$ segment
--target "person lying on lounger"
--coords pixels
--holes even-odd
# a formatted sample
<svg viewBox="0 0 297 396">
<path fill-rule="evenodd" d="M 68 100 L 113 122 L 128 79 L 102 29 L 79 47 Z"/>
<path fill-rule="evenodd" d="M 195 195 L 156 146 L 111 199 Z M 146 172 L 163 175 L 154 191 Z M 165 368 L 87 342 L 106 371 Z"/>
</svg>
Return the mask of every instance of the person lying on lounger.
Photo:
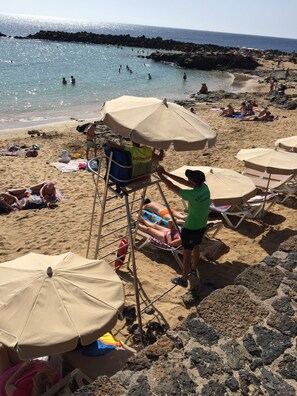
<svg viewBox="0 0 297 396">
<path fill-rule="evenodd" d="M 152 236 L 162 242 L 164 242 L 168 245 L 172 247 L 176 247 L 180 245 L 181 245 L 181 239 L 179 233 L 175 228 L 173 221 L 169 221 L 168 224 L 168 228 L 161 226 L 157 224 L 154 224 L 142 218 L 141 217 L 139 225 L 138 226 L 138 230 L 139 230 L 148 234 Z"/>
<path fill-rule="evenodd" d="M 147 198 L 144 200 L 144 204 L 143 209 L 150 211 L 151 211 L 166 220 L 171 220 L 171 216 L 167 207 L 163 205 L 153 201 L 149 201 L 151 200 Z M 177 224 L 182 225 L 186 219 L 186 215 L 183 214 L 175 210 L 170 208 L 171 211 L 175 219 Z"/>
</svg>

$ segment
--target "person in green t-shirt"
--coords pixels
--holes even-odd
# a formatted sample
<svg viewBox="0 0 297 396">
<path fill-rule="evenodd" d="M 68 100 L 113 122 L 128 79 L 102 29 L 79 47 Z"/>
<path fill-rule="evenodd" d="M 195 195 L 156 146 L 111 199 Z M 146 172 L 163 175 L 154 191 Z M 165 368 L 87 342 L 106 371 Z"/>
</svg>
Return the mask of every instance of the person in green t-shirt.
<svg viewBox="0 0 297 396">
<path fill-rule="evenodd" d="M 205 177 L 204 173 L 198 170 L 192 171 L 194 170 L 187 169 L 185 173 L 187 180 L 178 176 L 173 175 L 166 171 L 163 167 L 159 166 L 157 171 L 160 178 L 170 190 L 176 193 L 184 200 L 188 201 L 188 214 L 181 232 L 181 237 L 183 249 L 183 272 L 181 277 L 172 278 L 171 282 L 183 287 L 187 287 L 188 283 L 187 279 L 190 272 L 197 273 L 197 267 L 200 257 L 200 245 L 204 235 L 207 224 L 209 207 L 210 205 L 210 193 L 208 187 L 205 183 Z M 167 177 L 169 177 L 175 181 L 188 187 L 192 187 L 192 189 L 181 189 L 169 180 Z"/>
</svg>

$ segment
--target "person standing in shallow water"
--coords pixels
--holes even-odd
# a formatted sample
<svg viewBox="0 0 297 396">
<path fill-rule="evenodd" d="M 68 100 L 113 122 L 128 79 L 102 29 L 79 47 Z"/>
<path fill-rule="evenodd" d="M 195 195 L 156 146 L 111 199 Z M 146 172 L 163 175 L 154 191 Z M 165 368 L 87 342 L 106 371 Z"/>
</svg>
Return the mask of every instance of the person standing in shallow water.
<svg viewBox="0 0 297 396">
<path fill-rule="evenodd" d="M 66 85 L 67 83 L 67 79 L 66 81 L 65 77 L 63 77 L 62 82 L 63 85 Z"/>
<path fill-rule="evenodd" d="M 186 82 L 187 78 L 186 72 L 184 72 L 183 77 L 183 81 Z"/>
<path fill-rule="evenodd" d="M 75 85 L 76 81 L 74 77 L 72 75 L 71 78 L 71 84 L 74 85 Z"/>
</svg>

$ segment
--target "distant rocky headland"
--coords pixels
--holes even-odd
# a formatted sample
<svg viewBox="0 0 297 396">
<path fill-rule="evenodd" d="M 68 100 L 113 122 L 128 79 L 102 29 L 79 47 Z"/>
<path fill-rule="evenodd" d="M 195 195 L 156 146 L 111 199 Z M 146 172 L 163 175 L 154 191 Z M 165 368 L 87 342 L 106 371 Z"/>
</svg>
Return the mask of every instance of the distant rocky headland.
<svg viewBox="0 0 297 396">
<path fill-rule="evenodd" d="M 147 56 L 140 56 L 152 59 L 155 61 L 172 63 L 182 67 L 204 70 L 228 70 L 232 69 L 247 70 L 254 70 L 261 64 L 256 60 L 260 58 L 271 59 L 277 59 L 282 56 L 286 56 L 289 59 L 295 62 L 297 58 L 295 53 L 287 53 L 276 50 L 267 50 L 241 49 L 237 47 L 226 47 L 210 44 L 198 44 L 187 42 L 183 42 L 172 40 L 164 40 L 160 37 L 150 38 L 144 36 L 133 37 L 129 35 L 114 35 L 98 34 L 87 32 L 78 32 L 74 33 L 59 31 L 44 31 L 42 30 L 34 34 L 31 34 L 25 37 L 16 36 L 15 38 L 22 39 L 32 39 L 95 44 L 108 45 L 112 45 L 121 47 L 126 46 L 134 48 L 144 48 L 158 50 Z M 1 32 L 0 36 L 5 36 Z"/>
</svg>

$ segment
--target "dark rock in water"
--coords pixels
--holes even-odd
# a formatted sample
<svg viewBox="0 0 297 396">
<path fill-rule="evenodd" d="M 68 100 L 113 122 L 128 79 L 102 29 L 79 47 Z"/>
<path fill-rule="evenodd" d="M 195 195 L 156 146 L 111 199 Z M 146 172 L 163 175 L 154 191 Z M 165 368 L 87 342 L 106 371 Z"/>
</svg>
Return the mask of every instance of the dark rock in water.
<svg viewBox="0 0 297 396">
<path fill-rule="evenodd" d="M 8 37 L 6 35 L 0 32 L 0 37 Z"/>
<path fill-rule="evenodd" d="M 223 70 L 236 68 L 248 70 L 252 70 L 261 65 L 250 56 L 245 56 L 239 53 L 234 54 L 232 51 L 227 52 L 225 51 L 216 51 L 216 53 L 210 53 L 203 51 L 177 53 L 161 52 L 152 53 L 149 57 L 155 61 L 169 63 L 173 63 L 180 67 L 192 69 L 209 70 Z"/>
</svg>

